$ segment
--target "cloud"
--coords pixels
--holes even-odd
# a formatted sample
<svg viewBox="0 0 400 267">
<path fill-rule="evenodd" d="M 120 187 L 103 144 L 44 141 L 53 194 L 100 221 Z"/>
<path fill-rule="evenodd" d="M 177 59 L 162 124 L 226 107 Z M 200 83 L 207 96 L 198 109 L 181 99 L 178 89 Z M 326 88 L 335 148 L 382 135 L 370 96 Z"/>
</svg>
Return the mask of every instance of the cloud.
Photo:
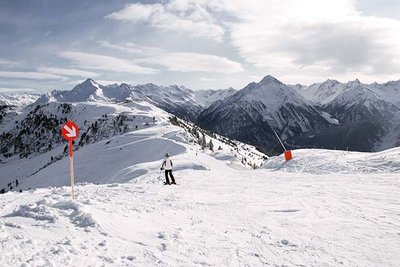
<svg viewBox="0 0 400 267">
<path fill-rule="evenodd" d="M 203 5 L 195 3 L 197 1 L 171 1 L 165 4 L 148 4 L 136 3 L 127 5 L 126 7 L 118 11 L 109 14 L 104 17 L 107 19 L 122 21 L 135 23 L 146 22 L 153 27 L 168 32 L 176 32 L 195 37 L 210 39 L 221 42 L 224 34 L 224 30 L 216 21 L 216 20 L 208 10 Z"/>
<path fill-rule="evenodd" d="M 65 80 L 64 76 L 57 75 L 49 73 L 37 72 L 33 72 L 13 71 L 0 71 L 0 77 L 14 79 L 19 79 L 38 80 Z"/>
<path fill-rule="evenodd" d="M 202 81 L 206 82 L 210 82 L 215 81 L 215 79 L 204 77 L 203 77 L 198 78 Z"/>
<path fill-rule="evenodd" d="M 12 61 L 0 58 L 0 65 L 3 66 L 13 67 L 17 67 L 23 65 L 20 62 Z"/>
<path fill-rule="evenodd" d="M 330 77 L 345 79 L 361 78 L 365 80 L 377 80 L 396 79 L 400 65 L 400 20 L 364 15 L 358 8 L 359 0 L 267 0 L 254 0 L 250 1 L 232 0 L 166 0 L 156 4 L 131 4 L 120 10 L 105 16 L 109 19 L 137 23 L 145 23 L 162 30 L 180 32 L 188 35 L 222 41 L 226 41 L 225 45 L 235 48 L 247 67 L 260 72 L 274 74 L 285 81 L 302 82 L 314 81 Z M 172 54 L 158 54 L 149 59 L 149 62 L 160 64 L 172 70 L 196 69 L 188 63 L 188 55 L 178 53 L 173 56 L 182 56 L 182 61 L 177 57 L 175 67 L 170 62 Z M 204 62 L 200 59 L 199 70 Z"/>
<path fill-rule="evenodd" d="M 218 11 L 229 15 L 235 18 L 227 23 L 231 40 L 231 44 L 237 48 L 240 55 L 246 62 L 269 73 L 274 73 L 281 78 L 302 77 L 299 82 L 312 78 L 318 80 L 325 76 L 343 77 L 376 78 L 387 79 L 396 75 L 400 66 L 400 22 L 392 19 L 365 16 L 357 10 L 357 1 L 353 0 L 322 1 L 316 0 L 306 0 L 302 1 L 294 0 L 272 1 L 255 0 L 250 3 L 237 0 L 226 2 L 217 0 L 219 7 Z"/>
<path fill-rule="evenodd" d="M 134 43 L 128 42 L 126 42 L 122 44 L 113 44 L 106 41 L 100 41 L 99 44 L 103 47 L 114 49 L 122 52 L 137 55 L 143 56 L 147 56 L 156 55 L 164 52 L 164 50 L 160 48 L 148 46 L 142 46 Z"/>
<path fill-rule="evenodd" d="M 84 78 L 93 77 L 91 78 L 99 76 L 98 75 L 98 74 L 93 72 L 76 69 L 59 68 L 53 67 L 43 67 L 38 70 L 42 72 L 49 73 L 59 75 L 75 77 L 82 77 Z"/>
<path fill-rule="evenodd" d="M 0 94 L 3 93 L 39 93 L 39 91 L 35 89 L 29 88 L 16 88 L 4 87 L 0 87 Z"/>
<path fill-rule="evenodd" d="M 63 58 L 70 60 L 76 64 L 81 68 L 93 70 L 100 70 L 114 72 L 122 72 L 134 74 L 155 74 L 157 71 L 154 69 L 140 66 L 131 62 L 127 60 L 109 56 L 88 53 L 78 52 L 65 51 L 58 54 L 58 55 Z"/>
<path fill-rule="evenodd" d="M 244 71 L 240 63 L 231 60 L 224 57 L 214 55 L 188 52 L 170 52 L 160 48 L 141 46 L 131 43 L 117 44 L 113 44 L 106 42 L 100 42 L 103 46 L 139 56 L 142 57 L 135 60 L 134 62 L 151 65 L 157 65 L 162 66 L 171 71 L 186 72 L 202 72 L 225 73 L 236 73 Z"/>
<path fill-rule="evenodd" d="M 233 73 L 242 72 L 243 69 L 240 63 L 232 61 L 226 58 L 218 56 L 206 54 L 193 53 L 177 52 L 170 52 L 146 58 L 140 61 L 150 64 L 162 65 L 171 71 L 188 72 L 204 72 L 227 73 Z"/>
</svg>

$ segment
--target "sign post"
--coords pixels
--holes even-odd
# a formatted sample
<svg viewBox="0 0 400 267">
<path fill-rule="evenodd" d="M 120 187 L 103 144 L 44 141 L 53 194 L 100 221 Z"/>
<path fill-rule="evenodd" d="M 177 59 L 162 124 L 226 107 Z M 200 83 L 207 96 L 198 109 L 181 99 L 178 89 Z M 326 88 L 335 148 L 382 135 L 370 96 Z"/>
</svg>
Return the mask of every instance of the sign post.
<svg viewBox="0 0 400 267">
<path fill-rule="evenodd" d="M 70 173 L 71 187 L 72 199 L 75 199 L 74 184 L 74 172 L 73 151 L 73 140 L 77 138 L 79 134 L 79 127 L 73 122 L 69 120 L 68 120 L 66 124 L 62 127 L 62 134 L 63 138 L 69 141 L 69 147 L 70 167 Z"/>
</svg>

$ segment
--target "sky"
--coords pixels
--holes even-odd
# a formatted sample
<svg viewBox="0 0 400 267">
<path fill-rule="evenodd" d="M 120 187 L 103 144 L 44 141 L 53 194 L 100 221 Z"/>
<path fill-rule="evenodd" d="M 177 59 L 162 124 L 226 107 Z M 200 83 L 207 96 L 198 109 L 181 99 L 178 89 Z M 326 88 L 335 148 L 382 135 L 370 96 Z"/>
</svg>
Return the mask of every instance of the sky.
<svg viewBox="0 0 400 267">
<path fill-rule="evenodd" d="M 141 84 L 150 82 L 161 85 L 180 84 L 195 90 L 202 89 L 241 88 L 250 82 L 260 80 L 267 75 L 271 75 L 286 83 L 307 85 L 330 78 L 345 82 L 357 79 L 367 83 L 400 80 L 400 6 L 397 0 L 160 0 L 149 1 L 95 0 L 19 0 L 1 0 L 0 5 L 0 91 L 31 90 L 45 92 L 55 89 L 70 89 L 87 78 L 92 78 L 102 84 L 120 83 Z"/>
</svg>

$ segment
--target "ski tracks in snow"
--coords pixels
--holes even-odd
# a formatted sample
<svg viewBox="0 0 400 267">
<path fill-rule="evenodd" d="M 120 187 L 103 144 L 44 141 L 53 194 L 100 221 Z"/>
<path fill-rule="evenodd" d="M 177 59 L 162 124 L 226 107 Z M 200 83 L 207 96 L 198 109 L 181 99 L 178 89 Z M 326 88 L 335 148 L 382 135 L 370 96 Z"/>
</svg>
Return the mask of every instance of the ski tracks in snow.
<svg viewBox="0 0 400 267">
<path fill-rule="evenodd" d="M 47 266 L 188 266 L 258 266 L 262 265 L 281 266 L 336 266 L 341 264 L 347 266 L 373 265 L 397 266 L 400 247 L 400 207 L 397 194 L 400 188 L 400 181 L 393 175 L 360 176 L 356 175 L 322 175 L 298 174 L 264 170 L 250 171 L 234 170 L 200 154 L 195 160 L 200 164 L 207 166 L 207 170 L 181 170 L 174 173 L 180 186 L 163 186 L 158 179 L 159 171 L 152 171 L 129 183 L 102 185 L 77 185 L 77 201 L 70 201 L 69 188 L 38 189 L 32 192 L 12 193 L 1 196 L 0 230 L 1 246 L 0 263 L 4 265 Z"/>
</svg>

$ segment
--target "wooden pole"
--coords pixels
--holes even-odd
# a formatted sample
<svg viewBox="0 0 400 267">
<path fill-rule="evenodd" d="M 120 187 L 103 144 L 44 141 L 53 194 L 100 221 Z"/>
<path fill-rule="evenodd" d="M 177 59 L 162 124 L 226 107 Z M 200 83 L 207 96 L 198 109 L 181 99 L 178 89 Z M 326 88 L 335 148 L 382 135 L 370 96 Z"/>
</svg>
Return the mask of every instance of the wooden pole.
<svg viewBox="0 0 400 267">
<path fill-rule="evenodd" d="M 73 155 L 73 150 L 72 145 L 73 147 L 72 141 L 69 142 L 70 150 L 70 173 L 71 187 L 72 199 L 75 199 L 74 184 L 74 172 Z"/>
</svg>

